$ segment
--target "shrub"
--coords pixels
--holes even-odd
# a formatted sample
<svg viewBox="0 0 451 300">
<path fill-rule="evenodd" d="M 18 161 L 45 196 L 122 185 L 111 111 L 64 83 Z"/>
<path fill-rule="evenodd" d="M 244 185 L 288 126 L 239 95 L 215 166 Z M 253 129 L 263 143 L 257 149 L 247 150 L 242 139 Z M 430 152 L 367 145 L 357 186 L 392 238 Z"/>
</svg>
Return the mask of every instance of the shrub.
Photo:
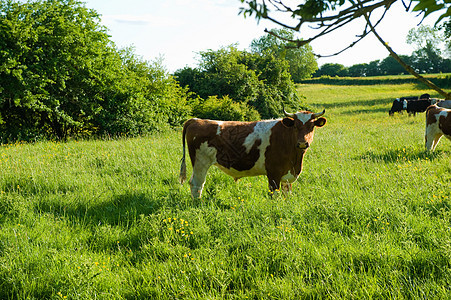
<svg viewBox="0 0 451 300">
<path fill-rule="evenodd" d="M 131 48 L 118 50 L 109 39 L 106 28 L 101 25 L 99 16 L 95 11 L 87 9 L 82 3 L 72 0 L 61 0 L 49 1 L 37 0 L 28 2 L 0 1 L 0 8 L 0 125 L 1 139 L 6 140 L 28 140 L 40 137 L 51 137 L 64 138 L 71 136 L 102 134 L 136 134 L 159 130 L 170 125 L 180 124 L 190 114 L 190 109 L 186 102 L 186 89 L 182 89 L 178 84 L 163 68 L 160 61 L 151 62 L 143 61 L 135 56 Z"/>
<path fill-rule="evenodd" d="M 193 111 L 194 115 L 200 118 L 211 119 L 225 120 L 240 121 L 245 121 L 258 120 L 260 117 L 259 113 L 254 109 L 245 104 L 246 103 L 235 102 L 227 96 L 220 98 L 216 96 L 210 96 L 205 100 L 200 99 L 202 102 L 199 103 Z"/>
<path fill-rule="evenodd" d="M 274 118 L 280 116 L 283 105 L 288 109 L 299 109 L 303 107 L 294 84 L 288 71 L 289 67 L 285 60 L 277 59 L 271 54 L 253 54 L 237 50 L 234 46 L 214 51 L 200 52 L 201 59 L 199 68 L 185 68 L 176 72 L 175 76 L 182 86 L 187 86 L 191 92 L 205 100 L 211 96 L 216 96 L 220 99 L 230 98 L 235 103 L 240 103 L 250 107 L 257 111 L 262 118 Z M 196 116 L 197 109 L 193 112 Z"/>
</svg>

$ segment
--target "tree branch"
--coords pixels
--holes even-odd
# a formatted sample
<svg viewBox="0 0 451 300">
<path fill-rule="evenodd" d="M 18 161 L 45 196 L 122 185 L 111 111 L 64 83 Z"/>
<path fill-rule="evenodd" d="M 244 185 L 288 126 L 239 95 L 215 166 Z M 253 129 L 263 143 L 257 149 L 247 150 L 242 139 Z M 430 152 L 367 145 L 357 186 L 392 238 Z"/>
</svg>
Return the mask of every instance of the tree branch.
<svg viewBox="0 0 451 300">
<path fill-rule="evenodd" d="M 337 55 L 352 47 L 356 44 L 371 32 L 375 35 L 378 40 L 383 44 L 393 58 L 411 74 L 431 88 L 447 99 L 451 99 L 451 93 L 447 93 L 419 74 L 411 67 L 404 62 L 382 38 L 376 32 L 375 28 L 381 21 L 390 7 L 396 0 L 380 0 L 374 4 L 370 4 L 376 0 L 349 0 L 353 4 L 349 7 L 331 16 L 323 16 L 320 12 L 319 17 L 315 16 L 311 18 L 303 18 L 299 13 L 283 3 L 283 0 L 263 0 L 262 10 L 259 13 L 256 8 L 256 1 L 252 2 L 248 0 L 247 2 L 257 13 L 257 18 L 263 18 L 271 21 L 285 28 L 299 32 L 302 26 L 306 23 L 315 24 L 318 30 L 323 29 L 319 33 L 305 40 L 292 40 L 281 37 L 270 31 L 266 30 L 264 31 L 276 37 L 295 44 L 297 48 L 311 42 L 316 39 L 338 29 L 352 21 L 357 19 L 363 16 L 367 23 L 363 32 L 356 40 L 340 51 L 331 55 L 324 56 L 315 54 L 318 57 L 328 57 Z M 297 25 L 293 26 L 288 25 L 275 19 L 269 15 L 266 2 L 269 2 L 278 12 L 291 13 L 294 19 L 297 14 Z M 371 13 L 377 9 L 385 6 L 385 10 L 381 18 L 373 26 L 370 20 Z M 407 5 L 405 1 L 410 0 L 401 0 L 406 10 L 409 10 L 413 0 Z"/>
<path fill-rule="evenodd" d="M 393 58 L 404 67 L 405 71 L 406 70 L 420 81 L 422 82 L 432 89 L 436 91 L 441 95 L 445 97 L 445 99 L 451 99 L 451 93 L 448 93 L 441 89 L 433 83 L 419 74 L 411 67 L 404 62 L 394 51 L 381 37 L 376 31 L 369 19 L 368 15 L 364 14 L 365 19 L 371 30 L 376 37 L 384 46 L 388 51 Z"/>
</svg>

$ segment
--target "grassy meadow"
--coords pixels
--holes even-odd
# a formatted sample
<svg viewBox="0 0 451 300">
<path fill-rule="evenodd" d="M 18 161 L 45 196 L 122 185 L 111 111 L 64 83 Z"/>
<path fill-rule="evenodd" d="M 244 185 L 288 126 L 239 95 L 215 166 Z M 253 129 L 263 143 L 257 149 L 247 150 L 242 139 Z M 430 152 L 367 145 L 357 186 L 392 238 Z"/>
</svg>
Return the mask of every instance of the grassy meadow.
<svg viewBox="0 0 451 300">
<path fill-rule="evenodd" d="M 415 96 L 428 92 L 414 83 L 392 84 L 388 82 L 376 85 L 330 85 L 310 83 L 301 84 L 298 88 L 309 106 L 318 110 L 326 109 L 327 125 L 316 130 L 314 142 L 305 158 L 303 173 L 294 185 L 292 195 L 269 197 L 266 177 L 242 178 L 237 183 L 216 168 L 210 169 L 201 202 L 191 200 L 188 184 L 180 186 L 178 178 L 182 148 L 180 131 L 138 138 L 1 145 L 0 153 L 0 299 L 374 299 L 445 299 L 451 297 L 451 141 L 442 138 L 434 154 L 424 152 L 424 113 L 411 118 L 406 114 L 389 117 L 388 112 L 394 97 Z"/>
</svg>

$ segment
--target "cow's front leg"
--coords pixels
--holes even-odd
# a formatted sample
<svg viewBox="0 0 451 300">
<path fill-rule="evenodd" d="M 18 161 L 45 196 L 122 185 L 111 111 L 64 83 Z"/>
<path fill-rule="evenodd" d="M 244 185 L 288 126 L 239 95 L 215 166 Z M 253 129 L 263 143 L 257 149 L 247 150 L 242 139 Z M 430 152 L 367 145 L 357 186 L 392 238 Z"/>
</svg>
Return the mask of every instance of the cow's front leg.
<svg viewBox="0 0 451 300">
<path fill-rule="evenodd" d="M 280 190 L 280 180 L 282 179 L 268 176 L 269 190 L 270 194 L 272 195 Z"/>
</svg>

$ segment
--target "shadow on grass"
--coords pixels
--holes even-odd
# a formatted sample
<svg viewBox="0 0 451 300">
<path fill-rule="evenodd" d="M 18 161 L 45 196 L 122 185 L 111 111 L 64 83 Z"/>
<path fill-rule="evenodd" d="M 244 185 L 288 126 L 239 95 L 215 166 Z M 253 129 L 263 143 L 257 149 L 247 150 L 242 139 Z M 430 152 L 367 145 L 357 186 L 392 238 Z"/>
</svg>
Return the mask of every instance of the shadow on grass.
<svg viewBox="0 0 451 300">
<path fill-rule="evenodd" d="M 102 197 L 93 197 L 93 199 L 84 199 L 74 200 L 69 203 L 61 201 L 61 197 L 45 197 L 35 205 L 35 211 L 49 213 L 54 215 L 71 219 L 77 223 L 91 225 L 107 224 L 112 225 L 127 224 L 136 220 L 139 215 L 146 215 L 153 214 L 161 208 L 162 204 L 155 199 L 150 199 L 149 195 L 144 193 L 138 193 L 128 191 L 122 194 L 114 195 L 110 198 L 98 199 Z"/>
<path fill-rule="evenodd" d="M 392 103 L 394 99 L 390 98 L 386 98 L 382 99 L 367 100 L 357 101 L 352 101 L 333 103 L 313 103 L 311 104 L 317 107 L 324 107 L 327 111 L 327 109 L 336 108 L 340 108 L 358 106 L 362 106 L 362 105 L 366 106 L 387 105 Z"/>
<path fill-rule="evenodd" d="M 375 113 L 388 113 L 390 109 L 392 103 L 394 99 L 390 98 L 383 99 L 370 100 L 354 101 L 334 103 L 311 103 L 316 107 L 320 107 L 326 109 L 326 112 L 331 110 L 340 108 L 341 109 L 348 109 L 344 112 L 347 114 Z"/>
<path fill-rule="evenodd" d="M 362 155 L 356 157 L 357 160 L 369 160 L 374 162 L 395 163 L 393 162 L 405 161 L 428 160 L 432 161 L 440 157 L 443 151 L 439 150 L 434 152 L 422 151 L 411 151 L 405 148 L 400 148 L 396 149 L 390 149 L 386 151 L 381 153 L 370 150 Z"/>
</svg>

